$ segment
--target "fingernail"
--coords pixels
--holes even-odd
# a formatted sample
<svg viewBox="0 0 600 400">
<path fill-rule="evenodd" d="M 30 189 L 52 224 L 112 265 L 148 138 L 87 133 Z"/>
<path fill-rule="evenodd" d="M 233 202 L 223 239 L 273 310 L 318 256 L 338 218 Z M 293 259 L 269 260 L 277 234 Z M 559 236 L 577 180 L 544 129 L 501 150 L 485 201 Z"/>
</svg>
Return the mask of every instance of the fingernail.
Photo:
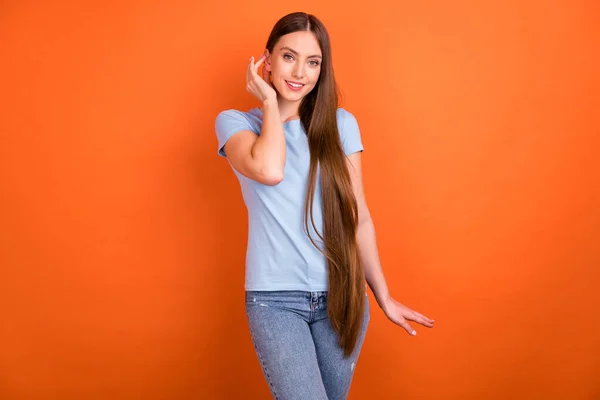
<svg viewBox="0 0 600 400">
<path fill-rule="evenodd" d="M 413 337 L 414 336 L 416 335 L 416 331 L 414 329 L 412 332 Z"/>
</svg>

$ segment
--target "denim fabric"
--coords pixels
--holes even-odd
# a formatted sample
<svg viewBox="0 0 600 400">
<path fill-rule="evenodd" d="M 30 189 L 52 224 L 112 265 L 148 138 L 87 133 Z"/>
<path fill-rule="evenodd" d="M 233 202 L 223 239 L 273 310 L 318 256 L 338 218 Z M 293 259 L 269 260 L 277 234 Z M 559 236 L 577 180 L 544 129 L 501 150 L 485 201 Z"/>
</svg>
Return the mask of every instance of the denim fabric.
<svg viewBox="0 0 600 400">
<path fill-rule="evenodd" d="M 342 349 L 338 343 L 338 338 L 329 321 L 327 314 L 327 292 L 287 291 L 246 291 L 246 313 L 255 350 L 266 380 L 275 400 L 339 400 L 347 398 L 358 358 L 366 333 L 370 318 L 369 300 L 368 295 L 363 323 L 355 349 L 349 357 L 345 357 Z"/>
</svg>

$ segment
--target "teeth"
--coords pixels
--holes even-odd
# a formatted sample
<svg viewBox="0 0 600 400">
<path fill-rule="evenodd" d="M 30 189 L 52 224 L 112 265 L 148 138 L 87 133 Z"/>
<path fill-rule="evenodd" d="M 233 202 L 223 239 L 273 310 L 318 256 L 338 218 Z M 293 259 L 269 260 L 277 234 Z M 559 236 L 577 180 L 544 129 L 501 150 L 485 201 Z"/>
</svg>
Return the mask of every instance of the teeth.
<svg viewBox="0 0 600 400">
<path fill-rule="evenodd" d="M 304 85 L 295 84 L 288 81 L 288 85 L 289 84 L 294 87 L 299 88 L 303 86 Z"/>
</svg>

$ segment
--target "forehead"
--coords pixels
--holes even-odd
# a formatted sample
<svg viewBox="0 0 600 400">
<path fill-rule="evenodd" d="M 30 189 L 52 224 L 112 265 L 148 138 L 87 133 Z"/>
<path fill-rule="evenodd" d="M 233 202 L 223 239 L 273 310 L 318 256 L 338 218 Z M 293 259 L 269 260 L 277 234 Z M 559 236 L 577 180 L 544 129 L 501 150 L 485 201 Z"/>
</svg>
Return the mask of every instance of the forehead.
<svg viewBox="0 0 600 400">
<path fill-rule="evenodd" d="M 322 55 L 319 44 L 314 34 L 309 31 L 301 31 L 297 32 L 293 32 L 282 36 L 279 40 L 276 46 L 276 51 L 281 51 L 281 48 L 285 46 L 297 51 L 301 56 L 318 55 Z"/>
</svg>

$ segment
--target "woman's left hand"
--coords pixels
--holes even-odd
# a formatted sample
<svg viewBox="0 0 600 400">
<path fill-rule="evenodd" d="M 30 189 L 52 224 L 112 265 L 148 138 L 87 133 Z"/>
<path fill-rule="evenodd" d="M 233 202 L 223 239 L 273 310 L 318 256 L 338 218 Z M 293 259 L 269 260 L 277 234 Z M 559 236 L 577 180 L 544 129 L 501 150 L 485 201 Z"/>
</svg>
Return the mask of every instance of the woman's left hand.
<svg viewBox="0 0 600 400">
<path fill-rule="evenodd" d="M 391 297 L 390 297 L 382 304 L 382 308 L 385 314 L 391 321 L 405 329 L 412 336 L 416 335 L 416 332 L 407 321 L 408 320 L 416 322 L 427 327 L 432 328 L 435 321 L 419 313 L 400 303 Z"/>
</svg>

